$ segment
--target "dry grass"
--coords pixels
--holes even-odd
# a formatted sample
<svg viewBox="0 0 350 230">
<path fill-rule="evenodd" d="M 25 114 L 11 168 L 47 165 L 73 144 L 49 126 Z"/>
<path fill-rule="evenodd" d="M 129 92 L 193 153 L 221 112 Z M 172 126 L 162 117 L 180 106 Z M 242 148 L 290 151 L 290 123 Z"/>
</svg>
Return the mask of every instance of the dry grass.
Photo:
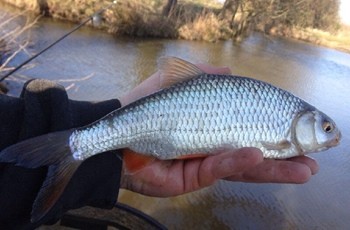
<svg viewBox="0 0 350 230">
<path fill-rule="evenodd" d="M 350 27 L 344 27 L 336 33 L 332 33 L 314 29 L 279 26 L 275 26 L 266 31 L 264 27 L 244 25 L 244 20 L 240 21 L 238 15 L 233 22 L 226 19 L 222 19 L 218 14 L 223 5 L 214 0 L 178 0 L 178 4 L 174 11 L 167 17 L 162 15 L 162 10 L 166 3 L 164 0 L 130 0 L 128 1 L 120 1 L 113 7 L 104 12 L 103 16 L 102 23 L 99 27 L 117 35 L 123 35 L 143 37 L 180 38 L 190 40 L 203 40 L 212 42 L 229 39 L 240 40 L 248 34 L 251 29 L 257 29 L 266 33 L 274 35 L 294 38 L 322 45 L 347 51 L 349 52 L 350 42 Z M 74 0 L 70 1 L 52 0 L 47 0 L 48 13 L 53 17 L 78 22 L 82 21 L 110 3 L 97 0 Z"/>
<path fill-rule="evenodd" d="M 111 11 L 105 12 L 106 22 L 109 26 L 109 32 L 121 35 L 127 35 L 141 37 L 155 37 L 174 38 L 177 36 L 176 31 L 176 26 L 172 20 L 168 18 L 161 15 L 161 8 L 157 5 L 147 4 L 147 2 L 137 1 L 126 1 L 121 3 Z"/>
<path fill-rule="evenodd" d="M 338 31 L 334 32 L 329 32 L 317 29 L 311 28 L 282 28 L 284 27 L 279 28 L 275 28 L 268 32 L 271 34 L 278 36 L 288 37 L 308 42 L 319 45 L 336 49 L 347 52 L 350 52 L 350 26 L 342 25 Z"/>
<path fill-rule="evenodd" d="M 198 40 L 215 41 L 223 38 L 222 29 L 223 25 L 214 13 L 214 11 L 203 4 L 197 3 L 201 1 L 179 1 L 178 5 L 168 17 L 161 14 L 165 3 L 165 1 L 153 1 L 149 0 L 145 1 L 139 1 L 135 0 L 133 1 L 121 2 L 111 11 L 105 13 L 106 20 L 105 21 L 109 26 L 109 32 L 117 34 L 144 37 L 180 38 L 192 40 Z"/>
<path fill-rule="evenodd" d="M 178 29 L 179 37 L 188 40 L 201 40 L 213 42 L 220 40 L 226 39 L 229 37 L 230 31 L 228 27 L 226 26 L 226 22 L 221 20 L 213 13 L 204 13 L 196 17 L 193 21 L 187 22 Z M 222 28 L 228 28 L 225 30 Z"/>
<path fill-rule="evenodd" d="M 214 42 L 219 40 L 232 38 L 234 34 L 230 28 L 229 23 L 219 18 L 218 14 L 222 5 L 214 0 L 179 0 L 176 7 L 169 16 L 162 16 L 163 7 L 167 4 L 164 0 L 131 0 L 127 1 L 118 1 L 116 5 L 104 12 L 102 22 L 98 28 L 105 29 L 112 34 L 145 37 L 178 38 L 193 40 L 202 40 Z M 97 0 L 88 0 L 90 1 L 80 0 L 64 1 L 58 0 L 48 0 L 46 8 L 49 10 L 45 13 L 55 18 L 76 22 L 80 22 L 93 14 L 93 13 L 105 7 L 110 3 Z M 28 1 L 27 5 L 34 5 Z M 24 7 L 23 4 L 18 5 L 20 7 Z"/>
<path fill-rule="evenodd" d="M 37 22 L 37 18 L 33 20 L 32 18 L 25 16 L 27 12 L 21 12 L 23 13 L 13 15 L 7 14 L 0 15 L 0 73 L 3 73 L 12 69 L 9 65 L 10 62 L 15 59 L 17 55 L 21 52 L 27 52 L 26 48 L 29 44 L 30 40 L 30 35 L 27 31 Z"/>
<path fill-rule="evenodd" d="M 350 27 L 345 25 L 336 32 L 337 33 L 332 33 L 314 29 L 306 29 L 309 34 L 309 38 L 312 38 L 310 39 L 305 39 L 308 41 L 324 46 L 341 50 L 348 52 L 350 52 Z"/>
</svg>

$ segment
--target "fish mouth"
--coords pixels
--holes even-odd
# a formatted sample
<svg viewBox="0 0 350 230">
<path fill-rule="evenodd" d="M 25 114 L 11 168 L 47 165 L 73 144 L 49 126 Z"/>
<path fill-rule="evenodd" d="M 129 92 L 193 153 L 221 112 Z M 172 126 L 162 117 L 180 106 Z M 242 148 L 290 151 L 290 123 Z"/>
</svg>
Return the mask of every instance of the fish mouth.
<svg viewBox="0 0 350 230">
<path fill-rule="evenodd" d="M 336 146 L 339 145 L 339 144 L 341 140 L 342 136 L 340 132 L 338 132 L 338 133 L 335 137 L 335 138 L 327 142 L 326 141 L 326 145 L 320 148 L 318 148 L 316 152 L 318 152 L 323 151 Z"/>
<path fill-rule="evenodd" d="M 338 132 L 338 133 L 333 140 L 329 142 L 329 146 L 332 147 L 337 146 L 340 142 L 342 137 L 341 132 Z"/>
</svg>

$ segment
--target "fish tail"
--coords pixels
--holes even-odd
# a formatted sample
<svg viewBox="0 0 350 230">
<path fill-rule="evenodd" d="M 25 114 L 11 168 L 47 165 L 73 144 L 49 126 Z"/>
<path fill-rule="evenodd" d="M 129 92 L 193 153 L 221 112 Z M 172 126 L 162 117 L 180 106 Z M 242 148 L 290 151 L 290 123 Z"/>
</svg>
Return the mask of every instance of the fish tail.
<svg viewBox="0 0 350 230">
<path fill-rule="evenodd" d="M 14 165 L 29 168 L 35 168 L 43 166 L 48 166 L 48 171 L 47 176 L 35 200 L 32 208 L 31 221 L 35 222 L 39 220 L 47 214 L 55 204 L 62 194 L 65 188 L 82 161 L 74 159 L 69 144 L 69 138 L 72 132 L 72 130 L 51 133 L 23 141 L 9 147 L 0 152 L 0 162 L 16 163 Z"/>
</svg>

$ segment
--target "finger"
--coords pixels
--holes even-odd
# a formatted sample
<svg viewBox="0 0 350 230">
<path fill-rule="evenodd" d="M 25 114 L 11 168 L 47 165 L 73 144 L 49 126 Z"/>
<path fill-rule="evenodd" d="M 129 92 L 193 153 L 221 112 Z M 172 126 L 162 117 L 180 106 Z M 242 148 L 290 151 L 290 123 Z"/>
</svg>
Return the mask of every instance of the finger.
<svg viewBox="0 0 350 230">
<path fill-rule="evenodd" d="M 316 160 L 308 156 L 297 156 L 299 157 L 294 157 L 287 160 L 300 163 L 307 165 L 311 170 L 312 175 L 315 175 L 319 170 L 319 166 Z"/>
<path fill-rule="evenodd" d="M 219 67 L 213 66 L 206 64 L 196 64 L 196 66 L 200 68 L 200 69 L 206 73 L 211 74 L 231 74 L 231 71 L 229 67 Z"/>
<path fill-rule="evenodd" d="M 253 148 L 243 148 L 241 149 L 228 151 L 212 156 L 206 158 L 202 163 L 200 167 L 198 177 L 199 185 L 202 187 L 210 185 L 216 181 L 217 179 L 221 179 L 230 176 L 234 174 L 241 173 L 245 171 L 248 171 L 263 162 L 263 157 L 262 153 L 259 149 Z"/>
<path fill-rule="evenodd" d="M 226 179 L 235 181 L 239 181 L 261 183 L 304 183 L 308 181 L 312 175 L 311 170 L 309 166 L 305 164 L 297 162 L 281 160 L 266 160 L 255 168 L 249 171 L 247 171 L 239 175 L 234 175 L 230 177 L 226 178 Z"/>
</svg>

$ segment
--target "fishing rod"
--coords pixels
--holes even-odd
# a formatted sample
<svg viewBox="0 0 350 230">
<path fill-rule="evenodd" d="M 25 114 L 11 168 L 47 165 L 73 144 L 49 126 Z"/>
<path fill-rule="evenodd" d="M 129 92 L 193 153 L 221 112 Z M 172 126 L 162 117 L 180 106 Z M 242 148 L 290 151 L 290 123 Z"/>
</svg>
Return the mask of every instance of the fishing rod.
<svg viewBox="0 0 350 230">
<path fill-rule="evenodd" d="M 105 11 L 110 8 L 115 4 L 118 2 L 115 0 L 114 1 L 104 8 L 101 9 L 90 16 L 66 34 L 62 36 L 58 39 L 42 50 L 25 61 L 15 68 L 8 73 L 4 75 L 4 76 L 0 78 L 0 82 L 1 82 L 12 74 L 31 61 L 49 49 L 68 36 L 74 32 L 79 29 L 84 25 L 90 21 L 92 21 L 93 24 L 95 22 L 93 21 L 98 21 L 101 14 Z"/>
</svg>

